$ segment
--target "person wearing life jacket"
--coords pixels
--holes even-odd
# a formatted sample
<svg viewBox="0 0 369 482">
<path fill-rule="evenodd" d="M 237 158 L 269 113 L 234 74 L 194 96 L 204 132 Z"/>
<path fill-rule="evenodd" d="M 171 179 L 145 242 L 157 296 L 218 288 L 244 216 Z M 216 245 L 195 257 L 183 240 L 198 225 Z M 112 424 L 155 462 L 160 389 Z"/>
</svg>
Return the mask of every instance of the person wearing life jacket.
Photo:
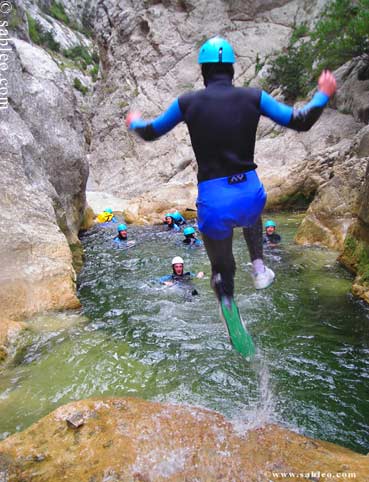
<svg viewBox="0 0 369 482">
<path fill-rule="evenodd" d="M 166 214 L 164 219 L 164 223 L 167 224 L 169 232 L 171 230 L 178 232 L 179 230 L 180 232 L 180 228 L 179 226 L 175 221 L 173 216 L 171 213 L 167 213 L 169 214 Z"/>
<path fill-rule="evenodd" d="M 267 220 L 265 223 L 265 233 L 263 241 L 267 246 L 274 247 L 281 242 L 281 237 L 280 235 L 276 233 L 276 223 L 272 220 Z"/>
<path fill-rule="evenodd" d="M 326 70 L 321 73 L 318 82 L 318 89 L 311 101 L 301 108 L 295 108 L 277 101 L 262 89 L 233 86 L 235 56 L 233 49 L 228 41 L 218 36 L 208 40 L 201 46 L 198 57 L 205 88 L 185 93 L 173 101 L 167 110 L 152 120 L 143 120 L 138 112 L 129 112 L 126 119 L 126 126 L 146 141 L 156 140 L 182 122 L 186 123 L 198 166 L 198 189 L 197 206 L 198 224 L 211 265 L 212 273 L 211 284 L 219 301 L 223 296 L 233 302 L 234 290 L 234 279 L 236 266 L 232 251 L 233 227 L 241 227 L 249 251 L 253 269 L 252 277 L 256 289 L 267 288 L 275 278 L 274 272 L 265 265 L 263 259 L 263 229 L 261 216 L 266 200 L 266 192 L 257 174 L 254 153 L 257 129 L 260 116 L 265 116 L 282 126 L 298 131 L 307 131 L 316 123 L 336 88 L 336 82 L 332 73 Z"/>
<path fill-rule="evenodd" d="M 203 278 L 204 274 L 203 272 L 198 272 L 196 275 L 191 272 L 184 272 L 184 260 L 179 256 L 175 256 L 172 260 L 172 273 L 164 276 L 159 279 L 159 282 L 167 286 L 171 286 L 177 283 L 189 281 L 195 278 Z"/>
<path fill-rule="evenodd" d="M 201 240 L 197 238 L 195 229 L 192 227 L 186 227 L 183 232 L 185 239 L 183 240 L 183 244 L 187 246 L 193 247 L 197 247 L 202 246 L 202 242 Z"/>
<path fill-rule="evenodd" d="M 111 208 L 108 208 L 103 211 L 103 212 L 98 214 L 96 219 L 98 223 L 117 222 L 116 218 L 114 216 L 113 212 Z"/>
</svg>

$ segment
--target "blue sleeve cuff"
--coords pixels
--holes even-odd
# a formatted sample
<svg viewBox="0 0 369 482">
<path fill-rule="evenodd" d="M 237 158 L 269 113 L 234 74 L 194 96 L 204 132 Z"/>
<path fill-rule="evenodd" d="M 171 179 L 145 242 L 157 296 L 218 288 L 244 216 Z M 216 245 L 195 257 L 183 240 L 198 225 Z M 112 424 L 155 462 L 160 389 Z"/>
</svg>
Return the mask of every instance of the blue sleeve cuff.
<svg viewBox="0 0 369 482">
<path fill-rule="evenodd" d="M 178 99 L 176 99 L 169 107 L 165 112 L 153 120 L 149 121 L 145 121 L 141 119 L 136 119 L 131 122 L 130 126 L 130 130 L 140 129 L 144 129 L 150 125 L 158 137 L 163 135 L 173 129 L 177 124 L 183 120 L 183 116 L 181 111 L 179 105 Z"/>
</svg>

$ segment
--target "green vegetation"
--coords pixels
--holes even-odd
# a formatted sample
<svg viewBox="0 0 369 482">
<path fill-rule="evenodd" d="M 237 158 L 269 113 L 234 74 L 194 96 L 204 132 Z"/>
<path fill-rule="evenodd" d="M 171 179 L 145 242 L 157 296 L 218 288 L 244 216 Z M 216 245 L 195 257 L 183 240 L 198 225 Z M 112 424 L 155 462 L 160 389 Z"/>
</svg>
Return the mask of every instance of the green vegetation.
<svg viewBox="0 0 369 482">
<path fill-rule="evenodd" d="M 350 255 L 352 256 L 355 252 L 357 244 L 356 239 L 349 235 L 348 234 L 345 240 L 344 247 L 344 249 L 345 253 Z"/>
<path fill-rule="evenodd" d="M 81 92 L 84 96 L 88 91 L 88 88 L 84 85 L 82 83 L 79 78 L 75 77 L 74 80 L 73 84 L 74 88 Z"/>
<path fill-rule="evenodd" d="M 269 90 L 281 86 L 283 94 L 290 100 L 294 100 L 300 96 L 305 96 L 316 84 L 316 80 L 323 69 L 335 69 L 353 57 L 369 53 L 369 0 L 359 0 L 354 2 L 350 0 L 334 0 L 328 4 L 320 19 L 312 31 L 308 31 L 307 27 L 303 24 L 296 27 L 285 50 L 281 53 L 275 56 L 271 63 L 271 68 L 267 80 L 267 86 Z"/>
<path fill-rule="evenodd" d="M 90 73 L 93 81 L 96 82 L 99 70 L 99 65 L 97 64 L 96 63 L 92 69 L 91 69 Z"/>
<path fill-rule="evenodd" d="M 75 68 L 90 74 L 94 83 L 97 79 L 99 70 L 99 56 L 97 51 L 90 52 L 88 48 L 82 45 L 78 45 L 62 51 L 62 55 L 71 61 L 69 65 L 63 62 L 61 68 L 68 67 L 72 69 Z M 33 43 L 49 49 L 55 52 L 60 52 L 60 44 L 54 38 L 52 32 L 45 29 L 38 20 L 34 18 L 27 12 L 29 35 Z M 63 5 L 53 1 L 50 7 L 44 8 L 44 12 L 69 26 L 69 28 L 78 28 L 78 25 L 74 23 L 72 24 L 66 14 Z M 85 86 L 77 84 L 73 85 L 84 94 L 89 90 Z M 14 23 L 17 23 L 17 19 L 14 19 Z"/>
<path fill-rule="evenodd" d="M 360 249 L 358 255 L 358 273 L 361 277 L 361 281 L 365 283 L 369 283 L 369 247 L 365 245 L 362 243 L 360 243 Z"/>
<path fill-rule="evenodd" d="M 16 30 L 22 23 L 22 16 L 20 12 L 18 11 L 16 6 L 14 5 L 12 9 L 9 14 L 8 21 L 9 30 Z"/>
<path fill-rule="evenodd" d="M 63 55 L 66 57 L 77 61 L 77 60 L 82 62 L 86 65 L 90 65 L 94 63 L 94 61 L 92 57 L 87 48 L 81 45 L 77 45 L 77 46 L 67 49 L 63 50 Z"/>
<path fill-rule="evenodd" d="M 256 54 L 255 65 L 255 74 L 256 76 L 263 67 L 264 65 L 264 62 L 261 62 L 261 60 L 258 53 Z"/>
<path fill-rule="evenodd" d="M 87 70 L 88 64 L 93 66 L 90 71 L 90 74 L 94 82 L 97 80 L 98 73 L 99 69 L 99 57 L 97 52 L 95 51 L 91 54 L 86 47 L 81 45 L 78 45 L 71 48 L 63 50 L 63 55 L 67 58 L 73 60 L 77 66 L 79 68 L 83 71 Z"/>
<path fill-rule="evenodd" d="M 32 42 L 36 44 L 50 49 L 55 52 L 59 52 L 60 48 L 60 44 L 54 39 L 52 33 L 45 30 L 39 22 L 35 19 L 27 12 L 27 15 L 29 34 Z"/>
<path fill-rule="evenodd" d="M 363 283 L 369 284 L 369 246 L 365 243 L 356 239 L 352 235 L 348 234 L 345 240 L 344 247 L 344 251 L 343 255 L 349 259 L 351 265 L 355 268 Z"/>
<path fill-rule="evenodd" d="M 49 15 L 59 21 L 60 21 L 66 25 L 70 25 L 70 20 L 66 13 L 63 5 L 57 2 L 53 1 L 52 0 L 50 7 L 46 7 L 43 9 L 46 14 Z"/>
<path fill-rule="evenodd" d="M 41 43 L 40 36 L 42 29 L 41 25 L 27 12 L 28 27 L 29 33 L 30 38 L 33 43 L 39 44 Z"/>
</svg>

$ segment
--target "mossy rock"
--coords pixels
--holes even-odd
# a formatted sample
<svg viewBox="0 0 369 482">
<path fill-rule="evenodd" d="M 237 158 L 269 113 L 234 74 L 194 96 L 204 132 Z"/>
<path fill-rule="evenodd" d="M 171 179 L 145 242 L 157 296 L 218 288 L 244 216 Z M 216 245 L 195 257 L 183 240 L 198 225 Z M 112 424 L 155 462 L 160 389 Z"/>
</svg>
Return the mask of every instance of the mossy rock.
<svg viewBox="0 0 369 482">
<path fill-rule="evenodd" d="M 80 228 L 81 231 L 85 231 L 92 227 L 94 223 L 95 214 L 93 210 L 90 206 L 87 206 L 84 212 Z"/>
</svg>

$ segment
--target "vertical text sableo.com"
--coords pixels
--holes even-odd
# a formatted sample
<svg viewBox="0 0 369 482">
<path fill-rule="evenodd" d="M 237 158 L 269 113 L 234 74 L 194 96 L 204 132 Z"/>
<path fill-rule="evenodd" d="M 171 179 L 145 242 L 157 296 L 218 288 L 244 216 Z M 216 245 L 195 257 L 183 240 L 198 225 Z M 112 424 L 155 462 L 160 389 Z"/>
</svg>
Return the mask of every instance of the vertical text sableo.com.
<svg viewBox="0 0 369 482">
<path fill-rule="evenodd" d="M 8 80 L 6 76 L 9 66 L 9 60 L 11 48 L 9 41 L 9 36 L 7 28 L 9 23 L 5 20 L 0 20 L 0 110 L 7 109 L 8 105 Z M 2 4 L 0 1 L 0 11 Z"/>
</svg>

